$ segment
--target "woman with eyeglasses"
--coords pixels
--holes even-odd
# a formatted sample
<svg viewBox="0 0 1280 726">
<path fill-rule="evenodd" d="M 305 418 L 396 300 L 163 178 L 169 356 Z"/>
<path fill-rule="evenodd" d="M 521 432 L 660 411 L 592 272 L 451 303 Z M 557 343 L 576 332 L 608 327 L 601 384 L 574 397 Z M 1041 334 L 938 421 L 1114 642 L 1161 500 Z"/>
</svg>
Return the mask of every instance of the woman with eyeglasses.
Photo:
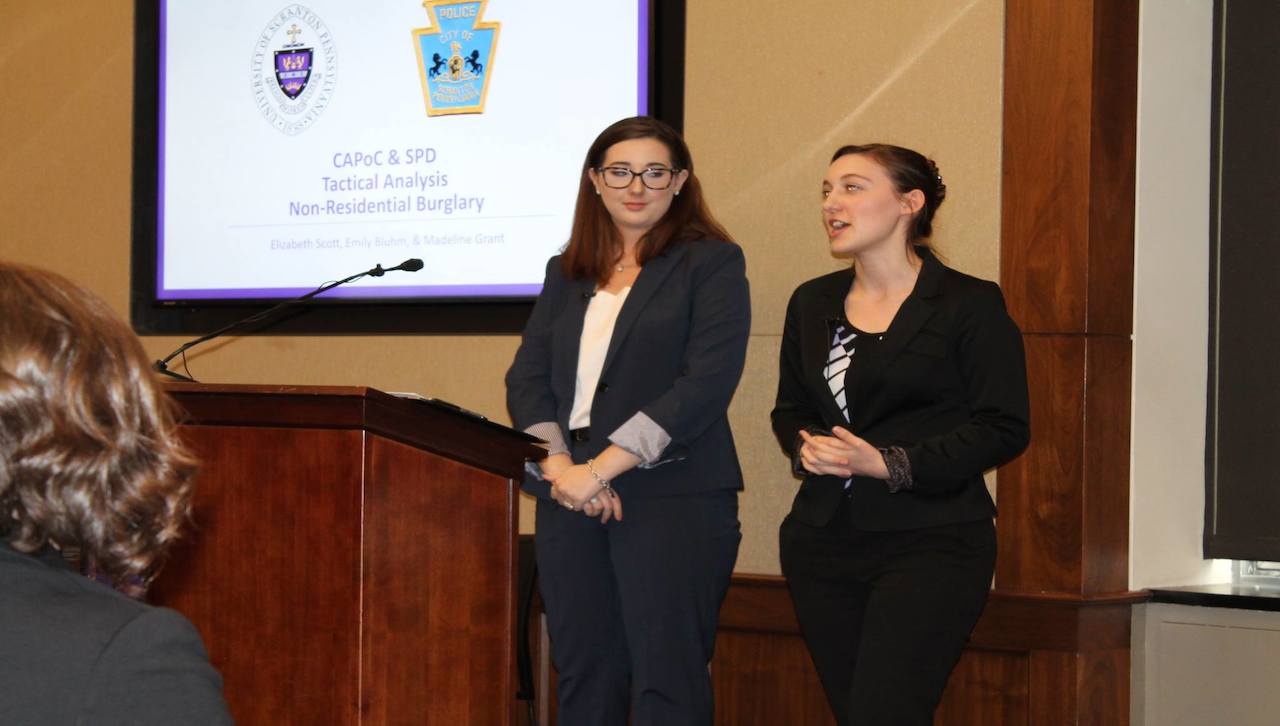
<svg viewBox="0 0 1280 726">
<path fill-rule="evenodd" d="M 547 457 L 533 465 L 524 489 L 537 498 L 535 539 L 539 577 L 558 676 L 559 720 L 567 726 L 711 724 L 714 706 L 709 672 L 720 605 L 728 585 L 740 538 L 736 500 L 743 481 L 726 412 L 743 370 L 750 323 L 749 299 L 743 253 L 707 210 L 687 146 L 675 130 L 655 119 L 638 116 L 612 124 L 591 144 L 584 161 L 570 238 L 562 253 L 548 262 L 544 284 L 507 377 L 508 407 L 515 426 L 549 441 Z"/>
<path fill-rule="evenodd" d="M 949 675 L 986 602 L 996 557 L 995 510 L 982 473 L 1017 456 L 1029 442 L 1029 408 L 1023 344 L 997 285 L 950 269 L 939 261 L 928 244 L 934 216 L 947 191 L 935 163 L 918 153 L 895 145 L 874 144 L 837 149 L 822 181 L 821 215 L 832 256 L 851 262 L 847 268 L 800 284 L 790 300 L 785 321 L 773 429 L 803 481 L 780 531 L 780 558 L 803 634 L 838 723 L 930 725 Z"/>
</svg>

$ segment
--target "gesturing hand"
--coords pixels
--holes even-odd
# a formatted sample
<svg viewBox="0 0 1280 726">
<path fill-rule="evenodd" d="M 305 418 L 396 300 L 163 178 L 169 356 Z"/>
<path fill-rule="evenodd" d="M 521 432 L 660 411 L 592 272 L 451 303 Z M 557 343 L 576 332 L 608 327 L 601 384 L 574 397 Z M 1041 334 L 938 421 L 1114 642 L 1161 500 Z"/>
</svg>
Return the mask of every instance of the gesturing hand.
<svg viewBox="0 0 1280 726">
<path fill-rule="evenodd" d="M 807 471 L 821 475 L 831 475 L 846 478 L 856 475 L 888 480 L 889 473 L 883 457 L 877 448 L 842 427 L 833 427 L 833 436 L 814 436 L 805 431 L 800 432 L 803 442 L 800 453 L 802 464 Z"/>
</svg>

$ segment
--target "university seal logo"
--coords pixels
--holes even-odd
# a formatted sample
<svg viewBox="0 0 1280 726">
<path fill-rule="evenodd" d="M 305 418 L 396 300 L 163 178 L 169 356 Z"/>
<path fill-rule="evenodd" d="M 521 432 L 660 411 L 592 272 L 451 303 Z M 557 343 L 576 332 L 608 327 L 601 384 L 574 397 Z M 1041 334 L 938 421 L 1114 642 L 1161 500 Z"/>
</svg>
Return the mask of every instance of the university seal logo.
<svg viewBox="0 0 1280 726">
<path fill-rule="evenodd" d="M 305 6 L 293 3 L 276 13 L 256 40 L 251 59 L 251 86 L 256 106 L 270 124 L 287 135 L 295 135 L 309 128 L 326 108 L 332 96 L 336 82 L 337 62 L 336 45 L 331 34 L 319 16 Z"/>
<path fill-rule="evenodd" d="M 500 28 L 498 22 L 480 22 L 488 0 L 426 0 L 423 5 L 428 15 L 429 27 L 412 30 L 412 34 L 428 116 L 483 112 Z"/>
</svg>

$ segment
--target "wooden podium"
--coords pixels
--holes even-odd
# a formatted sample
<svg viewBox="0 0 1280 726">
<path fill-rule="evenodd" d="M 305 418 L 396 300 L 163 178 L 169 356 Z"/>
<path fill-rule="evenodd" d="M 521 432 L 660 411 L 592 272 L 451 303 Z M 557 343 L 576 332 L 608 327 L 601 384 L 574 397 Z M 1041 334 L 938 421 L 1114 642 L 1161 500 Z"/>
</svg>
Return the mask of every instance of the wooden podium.
<svg viewBox="0 0 1280 726">
<path fill-rule="evenodd" d="M 183 435 L 201 460 L 192 527 L 152 588 L 150 600 L 179 609 L 196 624 L 225 683 L 226 698 L 238 724 L 507 724 L 513 721 L 515 684 L 517 493 L 524 460 L 541 455 L 534 438 L 443 405 L 399 398 L 369 388 L 172 384 L 169 389 L 186 413 Z"/>
</svg>

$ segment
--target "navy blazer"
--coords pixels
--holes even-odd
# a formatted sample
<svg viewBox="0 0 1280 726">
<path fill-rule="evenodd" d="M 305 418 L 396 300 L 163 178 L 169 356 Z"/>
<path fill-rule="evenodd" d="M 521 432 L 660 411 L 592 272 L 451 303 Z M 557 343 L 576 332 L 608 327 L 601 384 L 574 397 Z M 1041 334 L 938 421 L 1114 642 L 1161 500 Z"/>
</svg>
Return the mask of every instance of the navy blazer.
<svg viewBox="0 0 1280 726">
<path fill-rule="evenodd" d="M 854 527 L 874 531 L 901 530 L 990 518 L 996 511 L 982 479 L 983 472 L 1016 457 L 1029 443 L 1029 407 L 1022 335 L 1007 313 L 998 285 L 947 268 L 926 250 L 922 251 L 923 264 L 914 289 L 896 314 L 881 343 L 856 352 L 846 380 L 847 424 L 822 373 L 831 348 L 832 321 L 844 320 L 844 301 L 854 279 L 852 267 L 811 280 L 796 288 L 788 306 L 780 358 L 780 380 L 771 422 L 783 450 L 795 457 L 800 429 L 843 427 L 878 447 L 901 446 L 910 461 L 914 489 L 890 493 L 885 481 L 855 476 L 851 491 Z M 823 526 L 830 521 L 845 491 L 843 478 L 807 474 L 794 500 L 791 515 L 806 524 Z"/>
<path fill-rule="evenodd" d="M 210 664 L 196 628 L 178 612 L 140 603 L 73 571 L 56 551 L 49 549 L 34 555 L 23 554 L 0 541 L 0 724 L 65 725 L 232 724 L 222 692 L 222 679 Z"/>
<path fill-rule="evenodd" d="M 641 410 L 672 439 L 650 468 L 638 467 L 618 477 L 613 484 L 621 496 L 660 496 L 742 488 L 742 477 L 726 412 L 743 371 L 750 326 L 750 302 L 742 249 L 734 243 L 716 240 L 676 243 L 642 267 L 618 315 L 591 409 L 591 441 L 573 451 L 578 464 L 609 446 L 609 436 Z M 521 344 L 506 378 L 508 407 L 515 429 L 545 422 L 556 422 L 568 441 L 568 421 L 574 401 L 579 347 L 586 309 L 595 288 L 594 279 L 567 280 L 557 256 L 548 261 L 543 289 L 524 331 Z M 549 484 L 530 474 L 523 488 L 536 496 L 549 497 Z"/>
</svg>

